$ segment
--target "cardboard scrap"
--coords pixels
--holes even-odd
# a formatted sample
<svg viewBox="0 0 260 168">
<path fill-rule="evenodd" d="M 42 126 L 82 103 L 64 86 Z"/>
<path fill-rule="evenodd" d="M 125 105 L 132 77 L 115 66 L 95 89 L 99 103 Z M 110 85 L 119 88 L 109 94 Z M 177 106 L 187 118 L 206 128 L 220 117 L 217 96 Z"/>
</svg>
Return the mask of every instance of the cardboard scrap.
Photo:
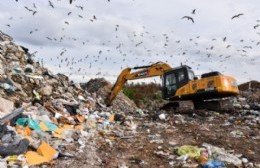
<svg viewBox="0 0 260 168">
<path fill-rule="evenodd" d="M 58 157 L 58 151 L 51 147 L 50 145 L 43 141 L 42 143 L 37 150 L 37 152 L 43 156 L 49 161 Z"/>
<path fill-rule="evenodd" d="M 37 152 L 32 151 L 28 151 L 25 155 L 25 157 L 27 161 L 29 166 L 38 165 L 40 164 L 49 162 L 54 159 L 58 157 L 59 152 L 50 146 L 50 145 L 43 141 L 41 145 L 38 147 Z"/>
<path fill-rule="evenodd" d="M 30 151 L 28 151 L 25 155 L 25 157 L 27 161 L 29 166 L 36 165 L 37 165 L 48 162 L 48 159 L 40 155 L 36 152 Z"/>
</svg>

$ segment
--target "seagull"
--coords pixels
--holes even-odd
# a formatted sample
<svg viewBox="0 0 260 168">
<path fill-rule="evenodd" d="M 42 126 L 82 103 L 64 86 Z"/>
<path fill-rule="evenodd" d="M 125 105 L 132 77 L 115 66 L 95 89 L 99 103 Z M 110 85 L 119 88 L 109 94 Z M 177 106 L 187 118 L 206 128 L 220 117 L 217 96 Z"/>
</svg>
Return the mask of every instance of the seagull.
<svg viewBox="0 0 260 168">
<path fill-rule="evenodd" d="M 194 24 L 194 21 L 192 17 L 188 16 L 184 16 L 183 18 L 182 16 L 182 19 L 187 18 L 187 19 L 192 21 Z"/>
<path fill-rule="evenodd" d="M 53 9 L 54 7 L 54 6 L 50 0 L 49 3 L 49 7 L 50 5 Z"/>
<path fill-rule="evenodd" d="M 72 0 L 70 0 L 70 4 L 72 4 Z"/>
<path fill-rule="evenodd" d="M 195 14 L 196 10 L 197 9 L 193 9 L 192 14 Z"/>
<path fill-rule="evenodd" d="M 248 48 L 252 49 L 252 47 L 250 46 L 245 46 L 242 48 Z"/>
<path fill-rule="evenodd" d="M 144 42 L 139 42 L 141 43 L 138 43 L 135 45 L 136 47 L 143 43 Z"/>
<path fill-rule="evenodd" d="M 67 16 L 68 15 L 69 16 L 72 12 L 68 12 Z"/>
<path fill-rule="evenodd" d="M 79 9 L 83 10 L 83 6 L 76 5 L 75 7 L 79 8 Z"/>
<path fill-rule="evenodd" d="M 93 15 L 93 19 L 97 20 L 95 19 L 97 19 L 95 15 Z"/>
<path fill-rule="evenodd" d="M 29 8 L 26 6 L 25 5 L 25 10 L 26 8 L 29 12 L 33 12 L 33 10 Z"/>
<path fill-rule="evenodd" d="M 245 15 L 242 13 L 238 13 L 240 14 L 234 15 L 231 19 L 231 20 L 235 18 L 237 18 L 242 15 Z"/>
<path fill-rule="evenodd" d="M 226 37 L 224 37 L 223 39 L 224 43 L 226 41 Z"/>
<path fill-rule="evenodd" d="M 258 28 L 260 25 L 258 24 L 254 26 L 254 29 Z"/>
</svg>

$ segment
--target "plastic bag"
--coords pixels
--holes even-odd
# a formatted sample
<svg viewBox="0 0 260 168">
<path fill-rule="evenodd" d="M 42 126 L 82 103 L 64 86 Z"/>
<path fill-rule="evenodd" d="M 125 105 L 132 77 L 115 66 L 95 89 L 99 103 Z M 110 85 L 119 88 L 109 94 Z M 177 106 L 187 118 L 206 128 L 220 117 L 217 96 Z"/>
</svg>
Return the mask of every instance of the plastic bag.
<svg viewBox="0 0 260 168">
<path fill-rule="evenodd" d="M 186 145 L 184 145 L 180 147 L 177 152 L 178 155 L 189 155 L 191 157 L 199 158 L 200 156 L 200 149 L 198 147 L 194 146 Z"/>
</svg>

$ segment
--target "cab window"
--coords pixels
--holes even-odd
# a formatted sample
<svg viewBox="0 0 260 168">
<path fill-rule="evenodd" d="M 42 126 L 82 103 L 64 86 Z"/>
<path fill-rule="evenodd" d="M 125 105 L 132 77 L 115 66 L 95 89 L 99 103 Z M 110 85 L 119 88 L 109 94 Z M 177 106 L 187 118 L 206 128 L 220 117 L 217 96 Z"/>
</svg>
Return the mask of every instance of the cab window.
<svg viewBox="0 0 260 168">
<path fill-rule="evenodd" d="M 194 72 L 189 70 L 188 72 L 188 76 L 189 80 L 194 80 L 195 74 L 194 76 Z"/>
<path fill-rule="evenodd" d="M 174 73 L 172 74 L 170 74 L 166 75 L 166 80 L 165 85 L 167 89 L 167 94 L 171 94 L 174 90 L 175 92 L 177 88 L 176 83 L 176 77 Z"/>
<path fill-rule="evenodd" d="M 183 71 L 179 71 L 178 74 L 178 82 L 180 82 L 184 80 L 185 79 L 184 72 Z"/>
</svg>

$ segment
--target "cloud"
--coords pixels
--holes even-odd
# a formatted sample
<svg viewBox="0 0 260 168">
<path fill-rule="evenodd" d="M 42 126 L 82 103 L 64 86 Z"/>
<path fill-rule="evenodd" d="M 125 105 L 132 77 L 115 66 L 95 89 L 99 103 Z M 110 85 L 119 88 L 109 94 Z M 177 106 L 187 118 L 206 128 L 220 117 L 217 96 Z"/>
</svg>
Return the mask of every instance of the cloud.
<svg viewBox="0 0 260 168">
<path fill-rule="evenodd" d="M 252 79 L 259 80 L 259 61 L 260 48 L 256 44 L 259 40 L 258 30 L 252 27 L 260 22 L 257 22 L 260 12 L 257 8 L 260 4 L 257 0 L 253 0 L 249 3 L 242 0 L 235 1 L 227 0 L 212 1 L 202 0 L 193 1 L 187 0 L 174 0 L 154 1 L 143 0 L 139 1 L 126 1 L 114 0 L 110 2 L 104 1 L 76 1 L 71 5 L 62 1 L 53 1 L 54 9 L 49 6 L 48 1 L 26 0 L 28 1 L 18 1 L 0 2 L 0 18 L 2 22 L 0 30 L 12 36 L 17 42 L 33 51 L 37 51 L 36 60 L 43 60 L 44 64 L 56 73 L 63 72 L 69 75 L 76 80 L 83 80 L 83 76 L 95 77 L 99 72 L 114 82 L 121 69 L 128 66 L 145 65 L 160 61 L 168 62 L 174 68 L 182 63 L 191 66 L 197 74 L 205 73 L 209 71 L 219 71 L 237 78 L 240 83 Z M 196 20 L 194 24 L 187 20 L 181 18 L 186 15 L 192 16 Z M 232 15 L 243 13 L 242 17 L 231 20 Z M 25 9 L 24 6 L 37 11 L 35 15 Z M 192 9 L 196 9 L 196 15 L 191 14 Z M 78 5 L 83 6 L 84 10 L 78 9 Z M 252 45 L 252 49 L 243 47 Z M 222 41 L 225 36 L 227 41 Z M 34 2 L 36 8 L 32 7 Z M 94 14 L 97 19 L 93 18 Z"/>
</svg>

